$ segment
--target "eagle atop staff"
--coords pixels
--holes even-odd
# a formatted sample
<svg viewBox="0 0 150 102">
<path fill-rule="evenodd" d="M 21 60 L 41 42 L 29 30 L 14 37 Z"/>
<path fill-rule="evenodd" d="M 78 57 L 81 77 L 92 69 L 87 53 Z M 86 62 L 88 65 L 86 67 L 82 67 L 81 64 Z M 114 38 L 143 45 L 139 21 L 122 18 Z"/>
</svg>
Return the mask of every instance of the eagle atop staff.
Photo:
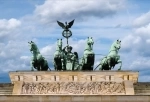
<svg viewBox="0 0 150 102">
<path fill-rule="evenodd" d="M 64 25 L 62 22 L 57 21 L 58 25 L 64 29 L 65 30 L 69 30 L 70 27 L 71 29 L 72 24 L 73 26 L 74 20 L 72 20 L 72 21 L 68 23 L 66 21 Z"/>
</svg>

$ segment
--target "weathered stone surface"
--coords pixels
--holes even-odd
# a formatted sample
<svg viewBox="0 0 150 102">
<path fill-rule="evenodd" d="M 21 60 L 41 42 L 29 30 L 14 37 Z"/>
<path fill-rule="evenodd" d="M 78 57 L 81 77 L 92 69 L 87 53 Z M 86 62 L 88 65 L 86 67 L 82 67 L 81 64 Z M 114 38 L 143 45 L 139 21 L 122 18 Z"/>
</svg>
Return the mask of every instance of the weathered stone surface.
<svg viewBox="0 0 150 102">
<path fill-rule="evenodd" d="M 0 95 L 11 95 L 13 90 L 13 86 L 14 88 L 13 84 L 9 83 L 0 83 Z"/>
<path fill-rule="evenodd" d="M 137 82 L 139 83 L 135 83 L 134 86 L 135 95 L 150 95 L 150 82 Z M 0 95 L 8 95 L 12 94 L 13 88 L 14 85 L 10 83 L 0 83 Z"/>
<path fill-rule="evenodd" d="M 150 96 L 148 95 L 142 96 L 140 95 L 141 96 L 133 95 L 85 95 L 81 96 L 75 95 L 55 95 L 57 96 L 49 95 L 0 95 L 0 102 L 150 102 Z"/>
<path fill-rule="evenodd" d="M 139 83 L 135 83 L 134 86 L 135 94 L 138 95 L 150 95 L 150 82 L 137 82 Z"/>
<path fill-rule="evenodd" d="M 124 81 L 125 90 L 127 95 L 134 95 L 135 94 L 134 91 L 133 83 L 132 82 L 127 80 L 128 81 Z"/>
<path fill-rule="evenodd" d="M 52 71 L 46 72 L 48 71 L 34 72 L 29 72 L 25 71 L 27 72 L 11 72 L 9 73 L 11 80 L 11 81 L 14 85 L 13 94 L 17 95 L 21 94 L 28 95 L 41 95 L 39 94 L 46 95 L 126 95 L 134 95 L 134 90 L 133 83 L 136 83 L 138 78 L 138 72 L 124 71 L 83 71 L 85 72 L 77 71 Z"/>
<path fill-rule="evenodd" d="M 23 81 L 17 81 L 15 82 L 14 83 L 13 94 L 15 95 L 19 95 L 21 92 L 20 88 L 21 90 L 22 88 Z"/>
<path fill-rule="evenodd" d="M 84 72 L 78 71 L 40 71 L 36 72 L 26 71 L 21 71 L 17 72 L 10 72 L 9 75 L 12 83 L 14 83 L 16 81 L 34 82 L 43 82 L 62 81 L 82 81 L 80 82 L 87 81 L 110 81 L 112 80 L 116 82 L 121 82 L 127 80 L 129 80 L 135 83 L 138 81 L 138 72 L 126 71 L 82 71 Z M 127 76 L 125 79 L 124 76 Z M 132 75 L 132 79 L 131 77 Z"/>
<path fill-rule="evenodd" d="M 76 94 L 87 95 L 85 94 L 90 95 L 88 94 L 95 95 L 93 94 L 102 95 L 124 95 L 126 94 L 125 91 L 124 83 L 122 82 L 123 83 L 111 82 L 48 82 L 38 83 L 40 82 L 34 83 L 26 82 L 25 84 L 25 81 L 22 85 L 21 95 L 22 94 L 49 94 L 56 95 L 61 94 L 59 95 L 64 94 L 62 95 L 66 94 L 67 96 L 67 94 L 74 95 Z"/>
</svg>

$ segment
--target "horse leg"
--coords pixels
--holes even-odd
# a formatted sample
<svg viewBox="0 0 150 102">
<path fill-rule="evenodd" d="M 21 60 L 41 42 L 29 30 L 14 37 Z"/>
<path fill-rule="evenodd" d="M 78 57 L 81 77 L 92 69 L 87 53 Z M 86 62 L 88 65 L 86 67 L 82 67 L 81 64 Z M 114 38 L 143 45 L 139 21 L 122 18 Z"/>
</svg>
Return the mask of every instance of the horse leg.
<svg viewBox="0 0 150 102">
<path fill-rule="evenodd" d="M 53 61 L 54 69 L 57 70 L 57 66 L 55 62 L 56 61 Z"/>
<path fill-rule="evenodd" d="M 122 61 L 120 60 L 120 56 L 118 56 L 120 55 L 116 56 L 115 61 L 116 59 L 117 64 L 121 64 L 120 65 L 118 69 L 119 70 L 121 70 L 122 65 Z"/>
<path fill-rule="evenodd" d="M 47 60 L 44 60 L 44 70 L 47 71 L 49 67 L 48 64 Z"/>
<path fill-rule="evenodd" d="M 31 71 L 34 71 L 34 61 L 31 61 L 30 63 L 31 67 Z"/>
<path fill-rule="evenodd" d="M 40 71 L 44 68 L 41 67 L 43 67 L 42 63 L 43 65 L 43 60 L 44 60 L 41 54 L 38 54 L 37 57 L 37 59 L 38 71 Z"/>
<path fill-rule="evenodd" d="M 107 59 L 109 70 L 111 70 L 111 58 L 109 58 Z"/>
<path fill-rule="evenodd" d="M 42 67 L 42 64 L 39 60 L 38 65 L 38 71 L 41 71 Z"/>
<path fill-rule="evenodd" d="M 99 70 L 103 70 L 102 65 L 101 63 L 99 66 Z"/>
<path fill-rule="evenodd" d="M 80 63 L 80 70 L 84 70 L 84 67 L 85 61 L 84 57 L 82 57 Z"/>
<path fill-rule="evenodd" d="M 31 71 L 34 71 L 35 64 L 34 57 L 32 55 L 30 63 L 31 69 Z"/>
<path fill-rule="evenodd" d="M 48 70 L 48 66 L 47 59 L 46 61 L 44 57 L 43 59 L 42 59 L 40 64 L 41 68 L 40 70 L 43 71 L 47 71 Z"/>
<path fill-rule="evenodd" d="M 117 62 L 118 65 L 120 63 L 119 69 L 117 70 L 121 70 L 122 65 L 122 61 L 120 60 L 119 60 Z"/>
<path fill-rule="evenodd" d="M 37 69 L 38 71 L 42 71 L 43 67 L 42 63 L 43 65 L 42 60 L 38 60 L 37 63 Z"/>
</svg>

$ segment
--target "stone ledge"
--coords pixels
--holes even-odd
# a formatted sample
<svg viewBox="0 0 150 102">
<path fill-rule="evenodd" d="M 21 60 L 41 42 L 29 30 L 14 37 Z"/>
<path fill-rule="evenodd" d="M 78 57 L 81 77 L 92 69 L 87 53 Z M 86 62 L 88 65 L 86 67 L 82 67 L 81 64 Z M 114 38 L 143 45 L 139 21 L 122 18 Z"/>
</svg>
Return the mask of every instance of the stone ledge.
<svg viewBox="0 0 150 102">
<path fill-rule="evenodd" d="M 79 82 L 88 81 L 111 81 L 120 82 L 128 80 L 134 82 L 132 83 L 136 83 L 138 80 L 138 72 L 132 71 L 17 71 L 15 72 L 9 72 L 9 75 L 12 83 L 14 83 L 16 81 L 34 82 L 52 82 L 56 81 L 60 82 L 69 81 L 81 81 Z"/>
<path fill-rule="evenodd" d="M 0 102 L 62 102 L 60 101 L 65 102 L 150 102 L 150 95 L 116 95 L 118 96 L 110 95 L 105 96 L 103 95 L 92 95 L 94 96 L 88 95 L 82 96 L 74 95 L 70 96 L 66 95 L 61 95 L 57 96 L 49 95 L 44 96 L 42 95 L 0 95 Z"/>
</svg>

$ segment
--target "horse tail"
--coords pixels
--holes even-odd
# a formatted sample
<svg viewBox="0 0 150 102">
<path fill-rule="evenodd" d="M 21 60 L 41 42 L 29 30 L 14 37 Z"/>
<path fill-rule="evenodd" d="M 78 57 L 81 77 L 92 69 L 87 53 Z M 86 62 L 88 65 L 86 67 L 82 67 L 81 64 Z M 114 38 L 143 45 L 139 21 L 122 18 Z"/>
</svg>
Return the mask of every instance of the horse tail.
<svg viewBox="0 0 150 102">
<path fill-rule="evenodd" d="M 51 71 L 51 70 L 48 66 L 49 71 Z"/>
</svg>

